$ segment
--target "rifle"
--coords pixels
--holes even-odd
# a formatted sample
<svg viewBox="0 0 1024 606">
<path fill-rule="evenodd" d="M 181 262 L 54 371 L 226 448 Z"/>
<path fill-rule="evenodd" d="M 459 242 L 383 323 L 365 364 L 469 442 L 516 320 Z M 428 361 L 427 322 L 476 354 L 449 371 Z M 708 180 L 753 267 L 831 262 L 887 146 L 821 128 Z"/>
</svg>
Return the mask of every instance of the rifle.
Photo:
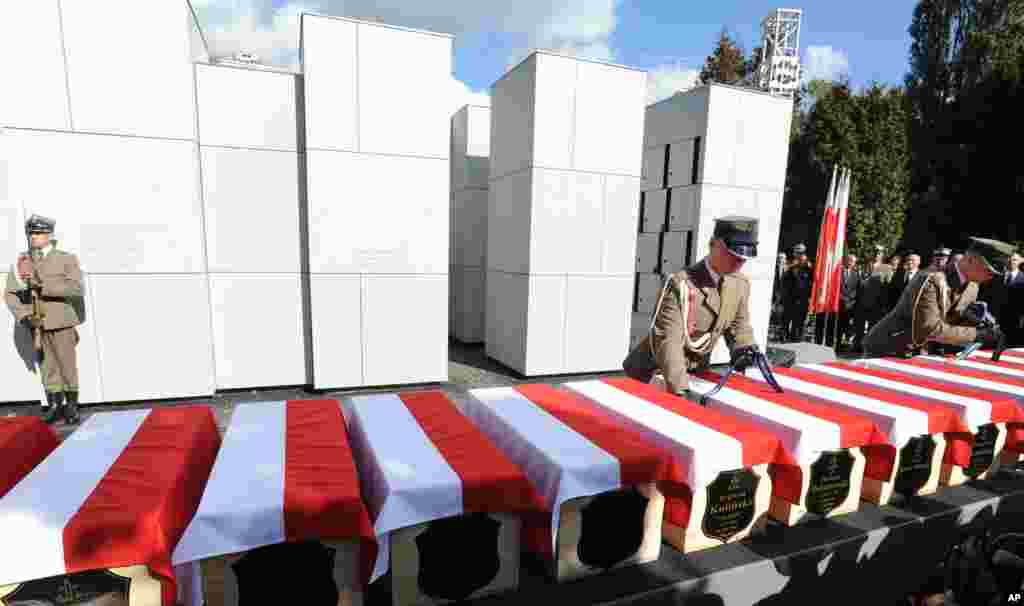
<svg viewBox="0 0 1024 606">
<path fill-rule="evenodd" d="M 45 316 L 45 309 L 41 304 L 35 290 L 33 282 L 33 276 L 30 275 L 26 280 L 28 294 L 32 308 L 32 312 L 30 318 L 32 323 L 33 339 L 33 347 L 35 352 L 41 352 L 43 348 L 42 343 L 42 327 Z M 32 257 L 32 253 L 31 234 L 26 230 L 26 237 L 28 246 L 27 251 L 28 258 L 33 261 L 33 274 L 35 270 L 35 261 Z"/>
</svg>

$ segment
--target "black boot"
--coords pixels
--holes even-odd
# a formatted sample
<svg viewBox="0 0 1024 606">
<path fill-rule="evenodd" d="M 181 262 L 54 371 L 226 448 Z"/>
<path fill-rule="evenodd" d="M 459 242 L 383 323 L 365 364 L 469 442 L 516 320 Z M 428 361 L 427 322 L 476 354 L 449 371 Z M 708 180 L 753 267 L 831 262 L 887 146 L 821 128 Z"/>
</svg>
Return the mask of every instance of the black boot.
<svg viewBox="0 0 1024 606">
<path fill-rule="evenodd" d="M 78 391 L 68 391 L 64 394 L 66 399 L 63 412 L 65 422 L 70 425 L 77 424 L 79 421 L 78 406 Z"/>
<path fill-rule="evenodd" d="M 58 420 L 61 415 L 63 404 L 63 392 L 46 392 L 47 401 L 47 405 L 42 408 L 43 419 L 47 424 L 51 424 Z"/>
</svg>

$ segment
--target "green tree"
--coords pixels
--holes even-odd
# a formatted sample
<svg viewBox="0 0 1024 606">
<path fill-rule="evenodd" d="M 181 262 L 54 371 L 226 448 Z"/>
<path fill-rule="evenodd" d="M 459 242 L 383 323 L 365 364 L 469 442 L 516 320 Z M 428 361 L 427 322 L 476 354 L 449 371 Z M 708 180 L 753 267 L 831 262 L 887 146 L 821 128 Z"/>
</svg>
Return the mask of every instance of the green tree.
<svg viewBox="0 0 1024 606">
<path fill-rule="evenodd" d="M 724 28 L 720 33 L 713 52 L 707 58 L 700 74 L 700 80 L 701 84 L 717 83 L 730 84 L 734 85 L 743 83 L 747 76 L 749 65 L 742 48 Z"/>
</svg>

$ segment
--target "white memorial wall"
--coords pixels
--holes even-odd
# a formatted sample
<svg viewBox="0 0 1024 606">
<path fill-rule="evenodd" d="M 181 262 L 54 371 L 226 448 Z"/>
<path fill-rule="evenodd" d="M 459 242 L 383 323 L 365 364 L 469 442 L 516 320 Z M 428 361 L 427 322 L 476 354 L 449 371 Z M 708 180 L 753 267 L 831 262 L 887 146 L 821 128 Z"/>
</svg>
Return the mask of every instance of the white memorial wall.
<svg viewBox="0 0 1024 606">
<path fill-rule="evenodd" d="M 452 70 L 452 37 L 340 18 L 303 15 L 301 49 L 304 67 L 308 213 L 313 347 L 313 384 L 320 389 L 442 381 L 447 380 L 450 108 L 449 83 Z"/>
<path fill-rule="evenodd" d="M 508 72 L 493 86 L 491 113 L 491 151 L 486 261 L 486 354 L 525 375 L 537 375 L 616 370 L 627 352 L 630 327 L 646 83 L 646 72 L 538 51 Z"/>
<path fill-rule="evenodd" d="M 712 83 L 673 96 L 647 108 L 644 141 L 644 199 L 667 188 L 667 203 L 654 205 L 667 210 L 666 227 L 669 232 L 689 233 L 691 263 L 707 255 L 716 218 L 732 215 L 752 216 L 759 218 L 759 238 L 758 257 L 747 262 L 742 271 L 751 281 L 749 308 L 756 341 L 763 349 L 767 341 L 774 273 L 773 268 L 777 254 L 793 100 L 772 96 L 767 93 Z M 649 327 L 650 314 L 636 313 L 633 322 L 634 340 Z M 712 363 L 729 362 L 728 349 L 723 339 L 712 354 Z M 637 294 L 649 301 L 652 296 L 639 289 Z"/>
<path fill-rule="evenodd" d="M 479 343 L 484 341 L 485 279 L 485 268 L 490 142 L 490 107 L 466 105 L 452 117 L 451 187 L 452 191 L 451 202 L 450 247 L 451 253 L 449 319 L 451 336 L 464 343 Z"/>
</svg>

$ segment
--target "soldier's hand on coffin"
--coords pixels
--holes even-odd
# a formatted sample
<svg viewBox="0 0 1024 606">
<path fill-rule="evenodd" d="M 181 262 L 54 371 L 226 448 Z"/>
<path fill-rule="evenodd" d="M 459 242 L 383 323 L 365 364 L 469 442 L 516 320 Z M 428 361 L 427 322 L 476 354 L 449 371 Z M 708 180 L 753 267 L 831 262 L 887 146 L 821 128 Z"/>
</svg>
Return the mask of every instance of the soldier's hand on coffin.
<svg viewBox="0 0 1024 606">
<path fill-rule="evenodd" d="M 994 347 L 999 344 L 1003 336 L 1001 329 L 997 326 L 988 326 L 977 329 L 977 340 L 988 346 Z"/>
<path fill-rule="evenodd" d="M 742 373 L 754 364 L 754 354 L 759 350 L 755 344 L 749 346 L 741 347 L 734 350 L 731 357 L 731 365 L 736 372 Z"/>
</svg>

